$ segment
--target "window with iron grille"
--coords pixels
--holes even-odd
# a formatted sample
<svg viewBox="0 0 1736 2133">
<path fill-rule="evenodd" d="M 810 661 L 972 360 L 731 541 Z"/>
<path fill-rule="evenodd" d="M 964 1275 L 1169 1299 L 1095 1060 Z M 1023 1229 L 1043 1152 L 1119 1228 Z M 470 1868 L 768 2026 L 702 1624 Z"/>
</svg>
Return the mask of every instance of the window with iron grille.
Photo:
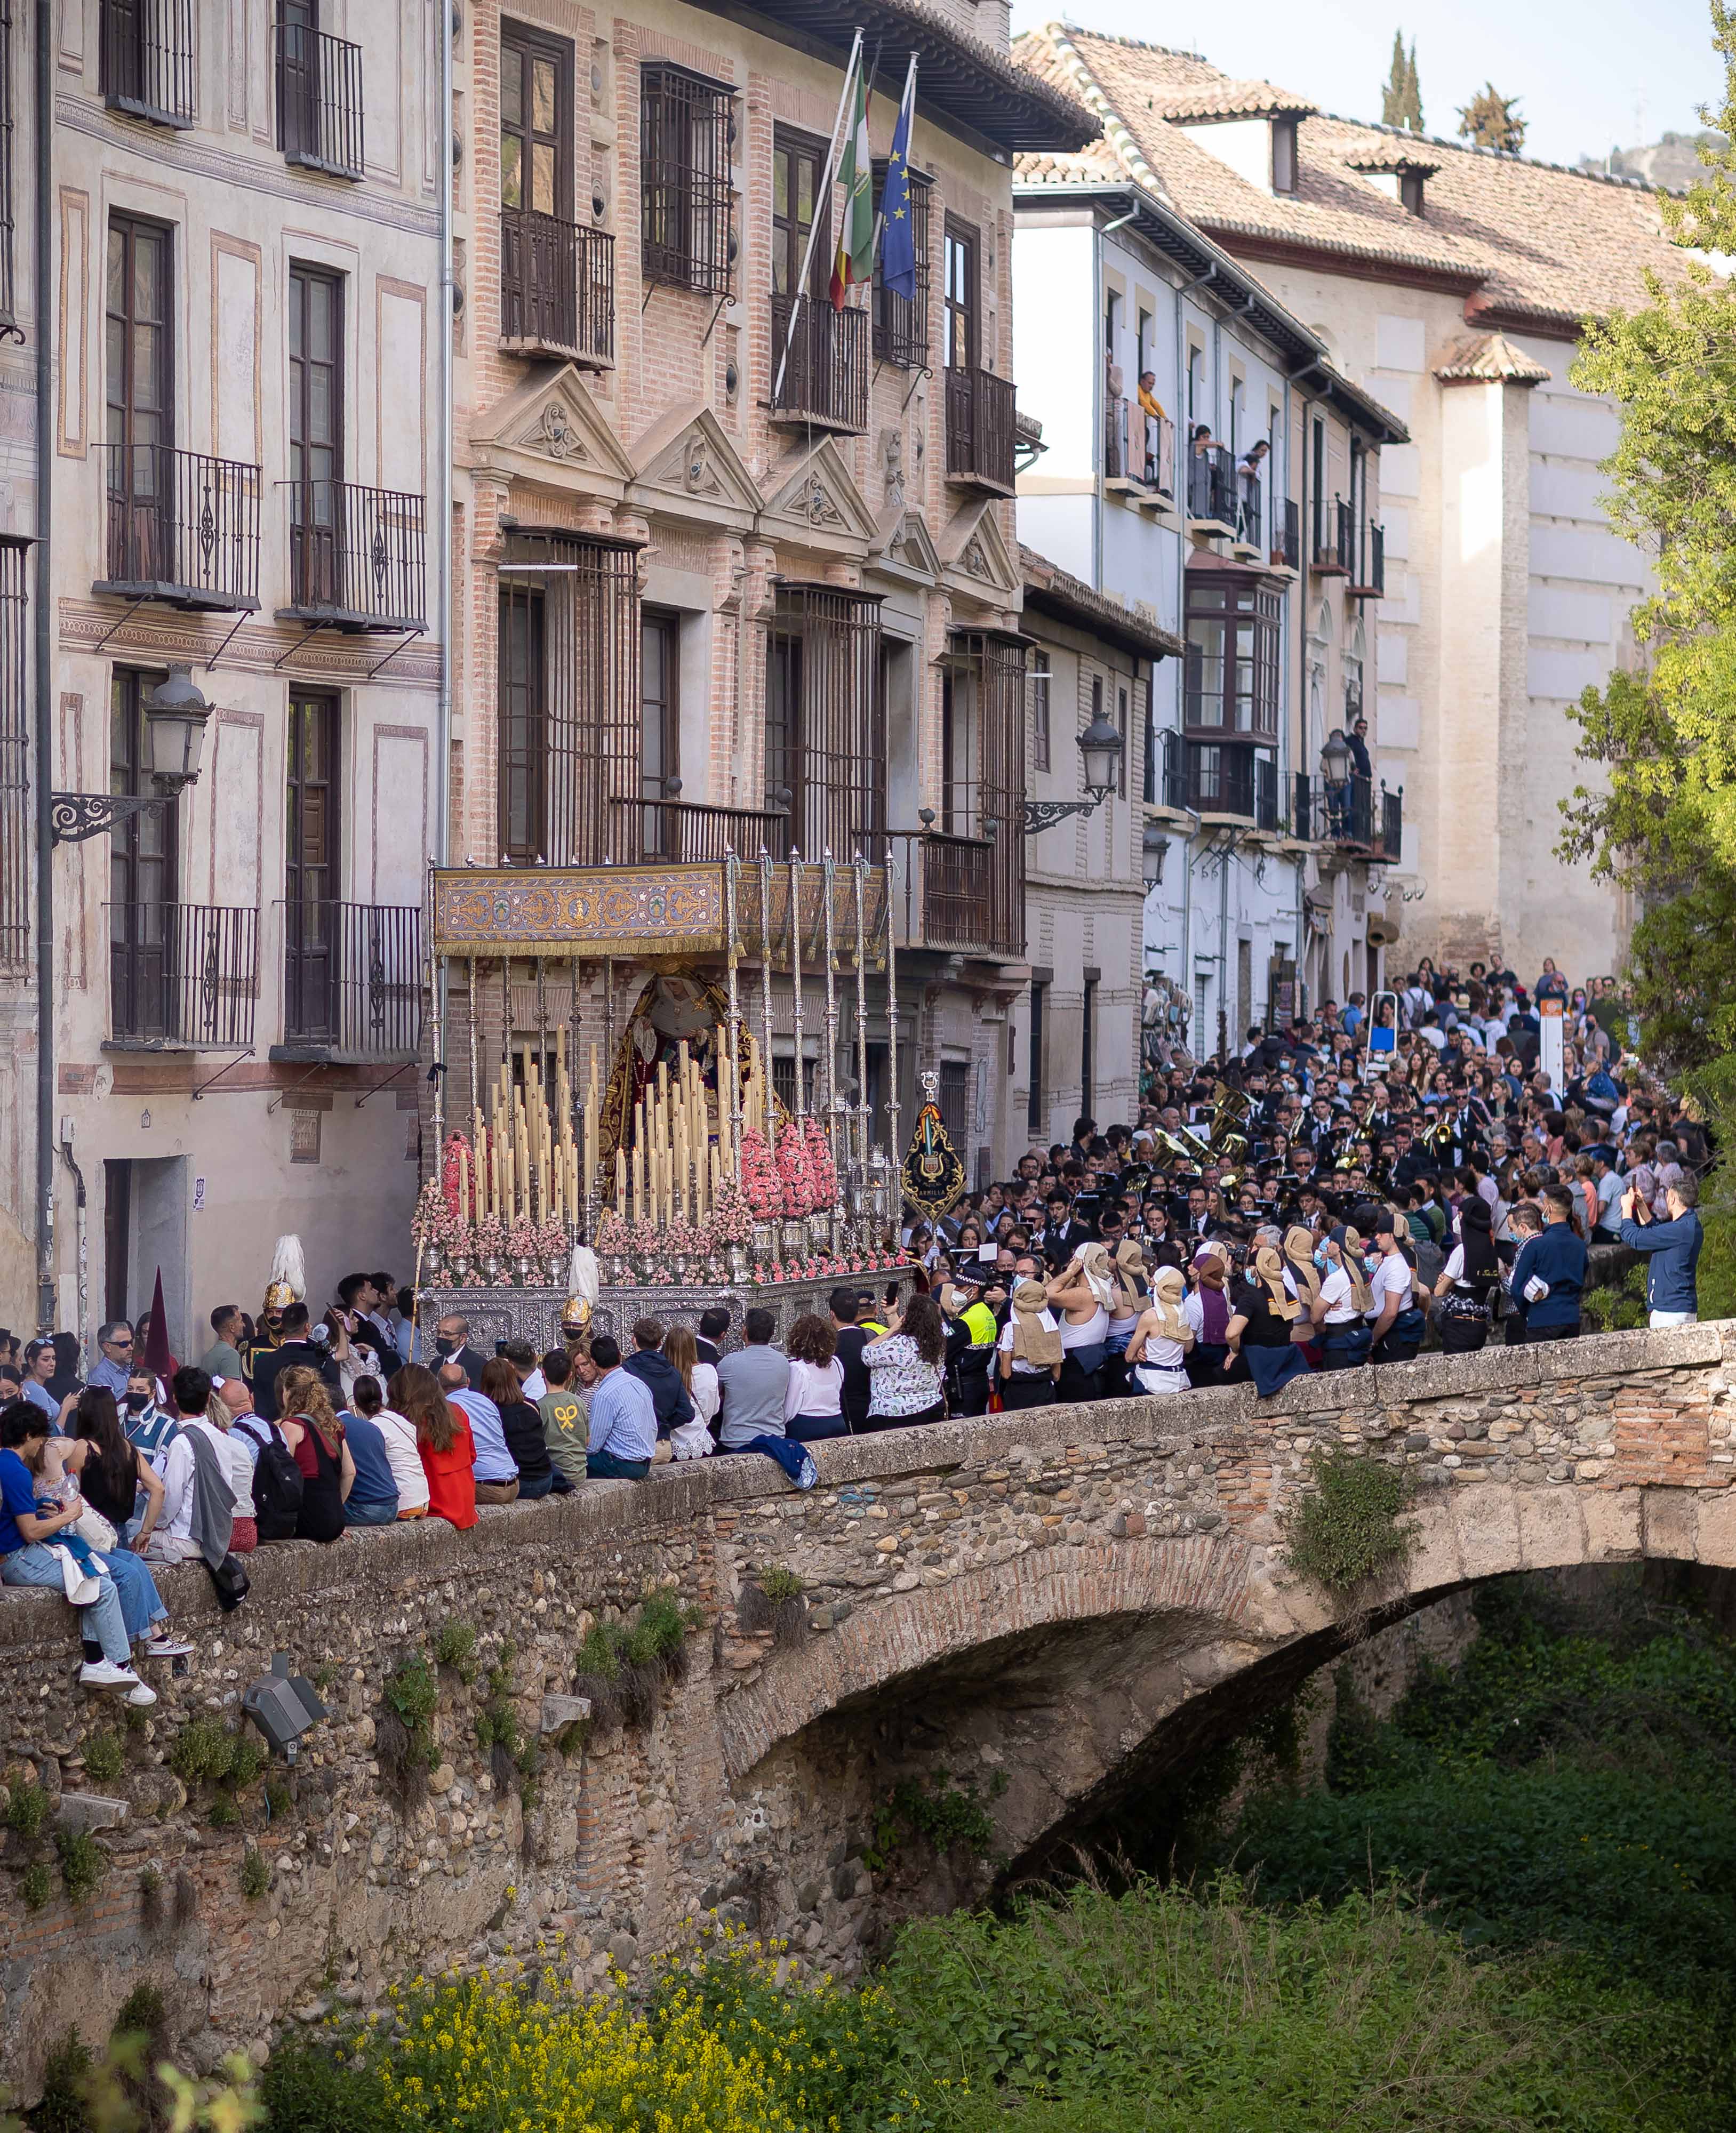
<svg viewBox="0 0 1736 2133">
<path fill-rule="evenodd" d="M 620 804 L 639 797 L 642 768 L 639 595 L 633 546 L 564 534 L 514 533 L 500 566 L 497 659 L 499 834 L 501 853 L 514 862 L 540 859 L 551 865 L 598 865 L 616 858 L 613 840 L 637 811 Z"/>
<path fill-rule="evenodd" d="M 873 353 L 875 359 L 908 370 L 926 368 L 929 353 L 929 219 L 933 180 L 912 170 L 908 177 L 916 269 L 916 291 L 913 298 L 904 298 L 885 287 L 877 263 L 873 291 Z M 873 182 L 876 213 L 880 213 L 888 166 L 886 158 L 874 159 Z"/>
<path fill-rule="evenodd" d="M 19 537 L 0 537 L 0 971 L 20 975 L 27 968 L 32 882 L 32 848 L 29 777 L 29 708 L 26 684 L 27 564 L 31 544 Z"/>
<path fill-rule="evenodd" d="M 971 1130 L 970 1071 L 968 1062 L 943 1059 L 939 1064 L 938 1105 L 945 1128 L 962 1159 L 967 1159 Z"/>
<path fill-rule="evenodd" d="M 732 89 L 668 62 L 648 62 L 641 70 L 641 211 L 644 269 L 647 279 L 722 295 L 730 293 L 735 246 L 732 228 L 731 154 L 735 128 Z"/>
<path fill-rule="evenodd" d="M 780 585 L 769 631 L 765 728 L 765 803 L 768 810 L 788 809 L 788 840 L 808 859 L 878 855 L 885 828 L 885 722 L 881 685 L 880 598 L 816 585 Z"/>
<path fill-rule="evenodd" d="M 1028 691 L 1030 706 L 1031 731 L 1031 761 L 1033 770 L 1047 772 L 1050 767 L 1050 722 L 1052 670 L 1048 652 L 1039 650 L 1032 654 L 1028 668 Z"/>
<path fill-rule="evenodd" d="M 987 841 L 987 910 L 981 915 L 986 939 L 1000 946 L 1023 945 L 1025 712 L 1027 691 L 1026 640 L 993 631 L 952 631 L 941 671 L 942 754 L 941 830 L 945 836 Z"/>
</svg>

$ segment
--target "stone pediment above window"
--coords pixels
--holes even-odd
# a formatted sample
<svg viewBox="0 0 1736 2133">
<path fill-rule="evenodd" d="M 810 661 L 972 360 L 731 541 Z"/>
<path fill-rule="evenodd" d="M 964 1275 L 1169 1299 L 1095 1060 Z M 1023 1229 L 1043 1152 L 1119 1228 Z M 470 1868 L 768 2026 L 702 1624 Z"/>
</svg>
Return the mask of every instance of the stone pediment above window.
<svg viewBox="0 0 1736 2133">
<path fill-rule="evenodd" d="M 792 465 L 788 462 L 774 474 L 774 488 L 762 512 L 760 530 L 768 539 L 790 539 L 807 546 L 832 550 L 861 558 L 866 550 L 879 545 L 879 528 L 835 441 L 828 436 Z"/>
<path fill-rule="evenodd" d="M 938 581 L 943 569 L 938 547 L 921 512 L 897 507 L 883 515 L 880 523 L 881 535 L 875 566 L 892 571 L 901 577 L 915 577 L 930 584 Z"/>
<path fill-rule="evenodd" d="M 1022 603 L 1022 579 L 1001 532 L 992 500 L 986 499 L 959 513 L 949 530 L 948 551 L 942 573 L 948 585 L 971 598 L 1000 608 L 1017 607 Z"/>
<path fill-rule="evenodd" d="M 669 516 L 688 518 L 745 534 L 752 531 L 764 502 L 727 432 L 709 407 L 668 410 L 638 441 L 634 450 L 638 464 L 632 499 L 644 509 Z"/>
<path fill-rule="evenodd" d="M 488 410 L 472 431 L 472 445 L 479 467 L 543 483 L 555 478 L 560 485 L 619 503 L 634 474 L 632 460 L 576 368 L 567 364 L 549 378 L 529 382 Z"/>
</svg>

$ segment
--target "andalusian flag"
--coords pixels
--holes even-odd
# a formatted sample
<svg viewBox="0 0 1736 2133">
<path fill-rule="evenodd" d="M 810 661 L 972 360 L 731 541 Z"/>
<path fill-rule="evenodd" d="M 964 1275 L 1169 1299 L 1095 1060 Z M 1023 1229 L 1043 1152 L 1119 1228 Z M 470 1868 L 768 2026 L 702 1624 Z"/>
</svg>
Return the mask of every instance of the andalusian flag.
<svg viewBox="0 0 1736 2133">
<path fill-rule="evenodd" d="M 842 311 L 849 286 L 871 280 L 874 253 L 874 219 L 872 194 L 872 160 L 868 124 L 868 91 L 865 69 L 858 65 L 852 118 L 838 172 L 845 193 L 845 207 L 830 284 L 831 301 L 835 311 Z"/>
</svg>

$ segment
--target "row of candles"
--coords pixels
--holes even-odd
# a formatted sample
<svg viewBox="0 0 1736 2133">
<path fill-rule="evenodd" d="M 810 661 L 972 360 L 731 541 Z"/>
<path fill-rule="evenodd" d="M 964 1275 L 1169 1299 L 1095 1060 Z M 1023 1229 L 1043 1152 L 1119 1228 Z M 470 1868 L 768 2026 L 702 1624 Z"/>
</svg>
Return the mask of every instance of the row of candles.
<svg viewBox="0 0 1736 2133">
<path fill-rule="evenodd" d="M 572 1095 L 564 1028 L 557 1028 L 552 1086 L 545 1086 L 539 1049 L 525 1047 L 522 1086 L 515 1086 L 507 1060 L 472 1112 L 472 1151 L 459 1148 L 459 1209 L 469 1219 L 556 1221 L 572 1229 L 588 1219 L 586 1205 L 598 1176 L 600 1106 L 596 1047 L 591 1046 L 579 1134 L 574 1134 Z M 629 1220 L 703 1221 L 713 1209 L 721 1182 L 739 1177 L 739 1151 L 726 1109 L 719 1113 L 684 1038 L 672 1076 L 668 1062 L 659 1061 L 655 1081 L 634 1104 L 630 1148 L 616 1148 L 611 1201 L 615 1213 Z M 767 1116 L 767 1086 L 759 1041 L 748 1035 L 749 1061 L 742 1091 L 742 1120 L 754 1125 Z M 725 1031 L 716 1029 L 717 1059 L 727 1058 Z"/>
</svg>

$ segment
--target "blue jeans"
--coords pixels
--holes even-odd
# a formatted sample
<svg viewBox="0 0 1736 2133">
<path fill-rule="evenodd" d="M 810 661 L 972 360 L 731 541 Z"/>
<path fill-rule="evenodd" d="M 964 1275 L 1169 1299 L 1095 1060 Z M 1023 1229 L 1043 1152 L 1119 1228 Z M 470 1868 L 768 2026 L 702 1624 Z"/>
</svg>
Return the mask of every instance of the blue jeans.
<svg viewBox="0 0 1736 2133">
<path fill-rule="evenodd" d="M 120 1666 L 131 1665 L 130 1645 L 117 1586 L 112 1576 L 105 1573 L 98 1577 L 99 1593 L 96 1601 L 80 1609 L 80 1635 L 99 1642 L 105 1659 Z M 45 1543 L 29 1543 L 0 1559 L 0 1583 L 17 1587 L 46 1589 L 65 1595 L 60 1562 Z"/>
<path fill-rule="evenodd" d="M 357 1503 L 353 1500 L 345 1502 L 344 1508 L 345 1524 L 349 1526 L 384 1526 L 396 1522 L 398 1500 L 395 1495 L 390 1498 Z"/>
<path fill-rule="evenodd" d="M 552 1466 L 544 1474 L 526 1476 L 521 1471 L 518 1501 L 539 1500 L 550 1493 L 554 1487 L 555 1471 Z"/>
<path fill-rule="evenodd" d="M 587 1475 L 589 1478 L 620 1479 L 638 1481 L 646 1478 L 651 1461 L 624 1459 L 606 1450 L 587 1453 Z"/>
<path fill-rule="evenodd" d="M 124 1624 L 129 1639 L 146 1636 L 152 1625 L 166 1619 L 168 1612 L 160 1596 L 151 1570 L 140 1556 L 122 1548 L 99 1552 L 107 1563 L 119 1599 Z"/>
</svg>

